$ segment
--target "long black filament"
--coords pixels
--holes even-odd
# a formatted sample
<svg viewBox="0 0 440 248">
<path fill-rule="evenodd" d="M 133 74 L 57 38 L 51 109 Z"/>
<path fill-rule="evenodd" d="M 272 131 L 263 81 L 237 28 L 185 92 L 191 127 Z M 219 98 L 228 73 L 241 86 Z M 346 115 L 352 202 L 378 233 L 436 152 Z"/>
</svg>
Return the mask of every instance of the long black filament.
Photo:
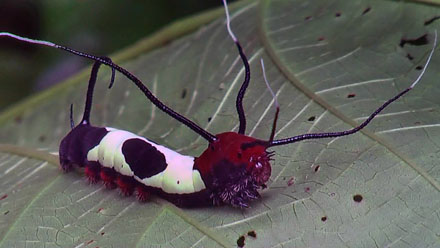
<svg viewBox="0 0 440 248">
<path fill-rule="evenodd" d="M 223 0 L 224 7 L 225 9 L 227 29 L 230 36 L 236 45 L 245 68 L 245 78 L 241 86 L 236 99 L 236 107 L 239 119 L 239 127 L 238 134 L 245 134 L 246 124 L 246 119 L 243 106 L 243 100 L 245 93 L 250 81 L 250 68 L 247 57 L 244 53 L 242 48 L 238 40 L 232 31 L 230 25 L 230 20 L 228 8 L 226 0 Z"/>
<path fill-rule="evenodd" d="M 188 119 L 174 111 L 163 103 L 153 95 L 151 91 L 135 76 L 129 72 L 125 69 L 104 58 L 85 53 L 66 47 L 55 44 L 51 42 L 39 40 L 30 39 L 6 32 L 0 32 L 0 36 L 7 36 L 25 42 L 53 47 L 66 51 L 75 55 L 90 59 L 103 64 L 107 65 L 112 68 L 112 71 L 116 70 L 124 75 L 135 84 L 154 105 L 167 114 L 188 127 L 200 135 L 204 138 L 209 142 L 212 142 L 218 139 L 216 137 Z M 112 84 L 111 82 L 110 88 Z"/>
<path fill-rule="evenodd" d="M 70 124 L 72 130 L 75 126 L 73 118 L 73 104 L 71 104 L 70 107 Z"/>
<path fill-rule="evenodd" d="M 244 134 L 246 129 L 246 119 L 244 110 L 243 105 L 243 99 L 250 81 L 250 68 L 246 55 L 245 55 L 241 46 L 238 40 L 235 43 L 237 47 L 245 68 L 245 78 L 238 93 L 236 100 L 236 106 L 239 119 L 239 128 L 238 133 L 240 134 Z"/>
<path fill-rule="evenodd" d="M 270 85 L 267 79 L 265 69 L 264 62 L 262 58 L 261 57 L 260 61 L 262 69 L 263 77 L 264 80 L 267 87 L 273 98 L 275 109 L 275 113 L 272 125 L 272 128 L 268 143 L 272 142 L 274 138 L 275 135 L 278 118 L 279 113 L 280 109 L 280 106 L 277 100 L 277 98 Z"/>
<path fill-rule="evenodd" d="M 164 104 L 152 94 L 152 92 L 135 76 L 129 72 L 125 69 L 112 62 L 96 56 L 77 51 L 67 47 L 56 45 L 56 48 L 58 48 L 79 56 L 94 60 L 103 64 L 107 65 L 123 74 L 135 84 L 154 105 L 167 114 L 188 127 L 200 135 L 204 138 L 209 142 L 213 142 L 217 139 L 216 137 L 185 117 L 179 114 Z"/>
<path fill-rule="evenodd" d="M 134 82 L 137 87 L 142 91 L 147 98 L 161 110 L 170 116 L 174 118 L 205 138 L 209 142 L 214 142 L 217 138 L 193 122 L 179 114 L 164 104 L 152 94 L 152 92 L 135 76 L 129 72 L 125 69 L 112 62 L 104 60 L 102 58 L 87 54 L 65 47 L 57 45 L 57 48 L 61 49 L 74 54 L 80 56 L 94 60 L 98 61 L 111 67 L 118 71 L 124 75 L 133 82 Z"/>
<path fill-rule="evenodd" d="M 93 95 L 95 84 L 96 84 L 97 76 L 99 69 L 102 63 L 98 61 L 96 61 L 93 65 L 89 81 L 88 88 L 86 96 L 85 108 L 84 109 L 83 117 L 80 124 L 83 125 L 90 125 L 90 116 L 92 105 Z M 110 58 L 107 60 L 111 62 Z"/>
<path fill-rule="evenodd" d="M 353 134 L 359 131 L 363 128 L 369 124 L 372 119 L 390 104 L 411 90 L 412 88 L 410 87 L 401 92 L 397 95 L 387 101 L 365 120 L 363 123 L 356 127 L 349 130 L 338 132 L 318 133 L 314 133 L 304 134 L 288 138 L 276 140 L 271 141 L 268 146 L 269 147 L 283 145 L 293 143 L 304 140 L 311 139 L 329 138 L 334 137 L 338 137 Z"/>
<path fill-rule="evenodd" d="M 304 134 L 283 139 L 275 140 L 269 142 L 268 147 L 277 146 L 293 143 L 304 140 L 311 139 L 330 138 L 343 136 L 353 134 L 359 131 L 370 123 L 371 120 L 390 104 L 395 101 L 415 87 L 415 86 L 421 79 L 425 72 L 427 67 L 429 64 L 436 47 L 437 41 L 437 31 L 435 31 L 434 36 L 434 40 L 432 48 L 428 57 L 426 61 L 422 71 L 417 78 L 411 85 L 410 87 L 404 90 L 392 98 L 388 100 L 381 106 L 377 109 L 362 123 L 360 125 L 349 130 L 338 132 L 318 133 L 314 133 Z"/>
</svg>

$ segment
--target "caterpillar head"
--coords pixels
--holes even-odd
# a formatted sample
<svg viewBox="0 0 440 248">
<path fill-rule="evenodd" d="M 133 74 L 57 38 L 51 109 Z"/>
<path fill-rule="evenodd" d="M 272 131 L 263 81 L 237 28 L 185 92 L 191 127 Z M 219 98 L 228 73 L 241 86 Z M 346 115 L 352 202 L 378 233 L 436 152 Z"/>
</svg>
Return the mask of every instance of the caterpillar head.
<svg viewBox="0 0 440 248">
<path fill-rule="evenodd" d="M 225 203 L 240 207 L 248 207 L 248 201 L 259 197 L 258 189 L 266 187 L 265 183 L 269 180 L 271 173 L 270 157 L 272 153 L 266 151 L 266 142 L 248 136 L 233 132 L 226 132 L 216 135 L 216 141 L 210 143 L 208 148 L 204 151 L 200 157 L 196 158 L 195 164 L 205 182 L 206 186 L 213 192 L 211 196 L 215 204 Z"/>
</svg>

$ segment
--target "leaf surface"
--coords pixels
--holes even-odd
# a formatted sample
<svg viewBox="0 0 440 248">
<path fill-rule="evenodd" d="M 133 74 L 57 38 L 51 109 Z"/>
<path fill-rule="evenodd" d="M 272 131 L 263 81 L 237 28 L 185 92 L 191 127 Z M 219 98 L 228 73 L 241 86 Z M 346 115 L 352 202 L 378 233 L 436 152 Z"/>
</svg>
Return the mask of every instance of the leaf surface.
<svg viewBox="0 0 440 248">
<path fill-rule="evenodd" d="M 102 185 L 88 185 L 80 172 L 64 174 L 54 165 L 59 142 L 69 130 L 69 105 L 75 103 L 75 121 L 81 118 L 87 79 L 84 74 L 57 88 L 48 91 L 0 115 L 0 138 L 1 142 L 0 153 L 0 246 L 67 247 L 234 247 L 242 234 L 248 247 L 436 247 L 440 245 L 440 169 L 438 165 L 440 146 L 438 67 L 440 55 L 436 52 L 424 78 L 416 88 L 384 111 L 361 133 L 335 139 L 314 140 L 273 148 L 276 154 L 268 189 L 262 191 L 262 199 L 253 202 L 250 209 L 242 210 L 225 207 L 194 209 L 180 209 L 156 197 L 147 204 L 138 203 L 134 197 L 122 197 L 115 191 L 106 190 Z M 232 12 L 232 28 L 242 43 L 251 65 L 252 79 L 244 103 L 248 121 L 247 134 L 264 139 L 269 137 L 274 110 L 272 98 L 263 81 L 259 61 L 264 58 L 269 81 L 282 105 L 276 139 L 311 132 L 325 132 L 345 130 L 364 120 L 379 106 L 412 83 L 421 71 L 416 68 L 423 64 L 431 47 L 433 31 L 439 27 L 439 21 L 424 23 L 438 14 L 437 6 L 395 1 L 273 1 L 249 2 Z M 127 56 L 121 65 L 139 77 L 165 103 L 212 133 L 238 129 L 235 98 L 243 78 L 243 68 L 235 47 L 228 35 L 222 17 L 189 35 L 173 41 L 165 47 L 143 54 Z M 206 142 L 190 130 L 153 107 L 133 85 L 118 74 L 113 90 L 107 90 L 111 70 L 103 69 L 99 75 L 92 113 L 92 124 L 99 126 L 109 126 L 131 131 L 186 154 L 197 156 L 206 148 Z M 414 39 L 428 33 L 428 45 L 400 45 L 402 39 Z M 250 231 L 256 231 L 256 239 L 246 234 Z"/>
</svg>

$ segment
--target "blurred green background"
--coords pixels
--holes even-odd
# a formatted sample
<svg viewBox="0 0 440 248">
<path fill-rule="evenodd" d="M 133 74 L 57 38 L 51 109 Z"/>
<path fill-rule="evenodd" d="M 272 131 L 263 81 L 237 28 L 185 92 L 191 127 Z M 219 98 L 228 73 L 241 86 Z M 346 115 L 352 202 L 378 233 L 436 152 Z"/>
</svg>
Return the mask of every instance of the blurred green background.
<svg viewBox="0 0 440 248">
<path fill-rule="evenodd" d="M 0 0 L 0 30 L 10 32 L 32 38 L 47 40 L 79 50 L 99 55 L 109 55 L 156 31 L 165 25 L 180 18 L 222 5 L 220 0 L 150 0 L 146 1 L 136 0 L 115 1 L 111 0 Z M 55 49 L 21 43 L 10 39 L 0 38 L 0 112 L 8 106 L 33 93 L 47 88 L 68 77 L 86 66 L 92 62 Z"/>
</svg>

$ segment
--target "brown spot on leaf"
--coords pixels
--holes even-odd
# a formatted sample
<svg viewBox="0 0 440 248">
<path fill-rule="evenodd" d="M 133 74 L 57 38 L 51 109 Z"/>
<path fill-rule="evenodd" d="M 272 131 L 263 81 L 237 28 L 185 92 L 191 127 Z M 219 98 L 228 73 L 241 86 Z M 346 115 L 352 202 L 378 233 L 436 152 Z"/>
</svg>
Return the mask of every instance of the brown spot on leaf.
<svg viewBox="0 0 440 248">
<path fill-rule="evenodd" d="M 248 232 L 248 236 L 255 238 L 257 237 L 257 233 L 253 230 Z"/>
<path fill-rule="evenodd" d="M 425 34 L 421 36 L 416 38 L 411 39 L 409 38 L 401 38 L 401 40 L 399 44 L 400 47 L 404 47 L 407 44 L 416 46 L 425 45 L 429 43 L 428 39 L 428 35 L 426 34 Z"/>
<path fill-rule="evenodd" d="M 363 199 L 363 196 L 359 194 L 357 194 L 353 196 L 353 200 L 356 202 L 360 203 Z"/>
<path fill-rule="evenodd" d="M 244 247 L 245 245 L 245 238 L 244 236 L 240 236 L 237 240 L 237 246 L 240 247 Z"/>
<path fill-rule="evenodd" d="M 293 177 L 289 179 L 287 183 L 288 186 L 290 186 L 294 184 L 294 177 Z"/>
<path fill-rule="evenodd" d="M 366 7 L 362 13 L 362 15 L 364 15 L 370 11 L 371 9 L 371 7 L 367 7 L 367 9 Z"/>
<path fill-rule="evenodd" d="M 181 94 L 181 98 L 184 99 L 185 98 L 187 94 L 187 90 L 185 89 L 183 89 Z"/>
</svg>

